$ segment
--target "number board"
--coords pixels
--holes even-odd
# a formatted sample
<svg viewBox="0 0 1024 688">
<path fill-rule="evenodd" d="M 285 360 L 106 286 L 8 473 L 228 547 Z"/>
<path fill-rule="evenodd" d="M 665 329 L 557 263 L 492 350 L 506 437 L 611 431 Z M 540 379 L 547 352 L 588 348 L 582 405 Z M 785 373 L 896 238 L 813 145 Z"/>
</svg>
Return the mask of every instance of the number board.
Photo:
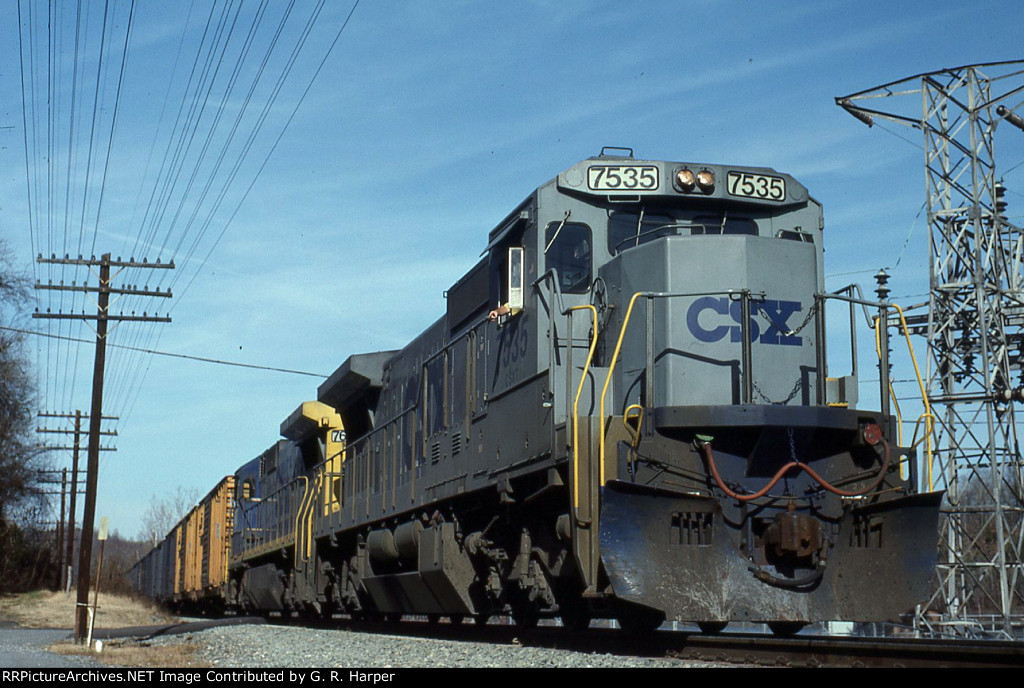
<svg viewBox="0 0 1024 688">
<path fill-rule="evenodd" d="M 727 175 L 727 185 L 728 193 L 735 196 L 765 200 L 782 201 L 786 200 L 786 186 L 784 178 L 752 173 L 729 171 Z"/>
<path fill-rule="evenodd" d="M 607 192 L 644 190 L 652 191 L 659 189 L 659 167 L 652 165 L 624 165 L 618 166 L 602 165 L 588 166 L 588 186 L 590 190 Z"/>
</svg>

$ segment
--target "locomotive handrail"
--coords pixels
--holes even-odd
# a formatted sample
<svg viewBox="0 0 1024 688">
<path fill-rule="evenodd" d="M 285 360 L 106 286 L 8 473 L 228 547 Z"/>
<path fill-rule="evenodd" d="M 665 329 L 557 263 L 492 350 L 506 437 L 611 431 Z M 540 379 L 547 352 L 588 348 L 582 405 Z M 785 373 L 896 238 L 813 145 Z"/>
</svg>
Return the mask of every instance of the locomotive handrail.
<svg viewBox="0 0 1024 688">
<path fill-rule="evenodd" d="M 312 491 L 312 496 L 308 508 L 309 512 L 306 521 L 306 526 L 304 556 L 303 562 L 307 564 L 312 555 L 312 549 L 313 519 L 317 512 L 320 496 L 323 492 L 324 477 L 322 470 L 317 476 L 317 480 Z"/>
<path fill-rule="evenodd" d="M 933 469 L 931 440 L 934 430 L 935 417 L 930 411 L 920 415 L 915 423 L 914 431 L 911 442 L 910 448 L 915 449 L 921 442 L 925 442 L 926 454 L 928 458 L 926 462 L 927 470 L 927 480 L 930 491 L 934 491 Z M 918 430 L 923 419 L 925 422 L 925 432 L 921 439 L 916 439 Z"/>
<path fill-rule="evenodd" d="M 279 505 L 278 497 L 287 490 L 295 491 L 300 480 L 308 480 L 307 476 L 298 476 L 264 497 L 262 501 L 243 506 L 241 510 L 243 518 L 249 523 L 250 512 L 256 512 L 266 516 L 267 509 L 263 509 L 267 505 L 272 504 Z M 261 547 L 291 534 L 295 537 L 293 532 L 287 532 L 279 533 L 279 525 L 282 520 L 279 515 L 275 515 L 272 524 L 268 525 L 261 522 L 259 530 L 261 534 L 257 547 Z M 273 535 L 268 539 L 262 536 L 268 531 L 272 531 Z M 245 530 L 256 531 L 253 527 Z"/>
<path fill-rule="evenodd" d="M 880 384 L 885 384 L 888 389 L 882 390 L 882 394 L 888 394 L 896 411 L 897 429 L 897 442 L 900 447 L 904 446 L 903 443 L 903 421 L 901 408 L 890 377 L 886 376 L 884 382 L 880 379 Z M 883 361 L 882 347 L 881 342 L 881 333 L 882 329 L 878 324 L 879 318 L 875 317 L 873 327 L 875 334 L 876 354 L 879 361 L 879 365 L 888 365 L 887 358 Z M 900 460 L 900 470 L 901 478 L 906 479 L 909 474 L 904 471 L 905 467 L 905 461 Z"/>
<path fill-rule="evenodd" d="M 451 339 L 436 351 L 423 359 L 422 365 L 425 365 L 444 353 L 451 348 L 454 344 L 462 339 L 467 337 L 471 334 L 475 334 L 477 328 L 489 322 L 488 316 L 483 316 L 482 318 L 471 325 L 458 335 Z M 372 434 L 372 430 L 363 436 L 366 437 Z M 415 403 L 414 405 L 408 408 L 415 408 Z"/>
<path fill-rule="evenodd" d="M 543 282 L 550 279 L 552 284 L 552 293 L 556 298 L 558 310 L 561 315 L 567 315 L 572 306 L 568 310 L 562 305 L 562 294 L 559 283 L 557 272 L 554 268 L 550 268 L 538 277 L 531 285 L 535 288 L 539 286 Z"/>
<path fill-rule="evenodd" d="M 625 409 L 623 416 L 623 426 L 629 435 L 631 440 L 630 445 L 631 450 L 629 467 L 631 478 L 635 477 L 635 469 L 636 451 L 639 445 L 641 438 L 641 430 L 643 425 L 644 409 L 640 404 L 632 404 Z M 630 421 L 635 419 L 635 427 Z"/>
<path fill-rule="evenodd" d="M 934 419 L 924 385 L 909 336 L 909 333 L 902 309 L 897 304 L 885 304 L 896 309 L 899 316 L 908 347 L 925 408 L 925 413 L 921 414 L 915 424 L 914 437 L 920 424 L 921 420 L 925 420 L 925 433 L 921 440 L 925 442 L 925 464 L 927 468 L 928 481 L 930 492 L 934 489 L 932 481 L 932 451 L 931 440 L 934 429 Z M 896 395 L 890 379 L 888 389 L 897 411 L 897 422 L 899 442 L 903 446 L 902 417 Z M 881 328 L 876 326 L 876 350 L 881 362 Z"/>
<path fill-rule="evenodd" d="M 295 480 L 303 480 L 305 483 L 303 496 L 296 511 L 295 526 L 295 565 L 297 569 L 299 565 L 301 557 L 300 548 L 301 548 L 300 527 L 300 522 L 303 518 L 304 512 L 311 494 L 309 487 L 309 480 L 307 476 L 298 476 Z"/>
<path fill-rule="evenodd" d="M 851 363 L 851 374 L 855 379 L 859 378 L 859 367 L 856 318 L 855 312 L 857 304 L 849 302 L 850 347 Z M 851 295 L 856 292 L 859 298 L 863 300 L 863 293 L 859 284 L 853 283 L 831 293 L 838 295 L 846 294 Z M 866 306 L 862 304 L 859 304 L 868 327 L 873 328 L 873 322 Z"/>
<path fill-rule="evenodd" d="M 574 486 L 573 503 L 574 511 L 578 512 L 579 506 L 579 466 L 578 411 L 579 403 L 596 347 L 598 331 L 597 322 L 597 312 L 596 307 L 590 304 L 571 307 L 566 314 L 579 310 L 590 310 L 592 319 L 591 341 L 587 357 L 583 367 L 580 380 L 573 403 L 573 458 Z M 567 375 L 571 376 L 571 370 L 567 370 Z M 571 325 L 569 334 L 571 338 L 572 332 Z"/>
<path fill-rule="evenodd" d="M 578 435 L 579 415 L 578 411 L 579 403 L 596 349 L 598 334 L 598 316 L 596 307 L 592 304 L 587 304 L 572 306 L 565 308 L 562 303 L 562 295 L 556 271 L 552 269 L 548 269 L 533 282 L 532 286 L 536 288 L 549 279 L 551 283 L 551 292 L 554 298 L 554 303 L 557 307 L 560 314 L 568 317 L 568 336 L 567 349 L 571 357 L 573 331 L 571 323 L 571 313 L 580 310 L 589 310 L 591 314 L 591 334 L 587 357 L 582 369 L 580 381 L 577 388 L 573 403 L 572 417 L 573 447 L 573 505 L 574 511 L 578 512 L 579 504 L 579 444 Z M 567 386 L 571 375 L 571 370 L 567 370 Z M 553 368 L 549 364 L 549 371 Z"/>
<path fill-rule="evenodd" d="M 323 495 L 329 480 L 340 477 L 343 481 L 337 499 L 330 492 L 330 499 L 337 501 L 340 511 L 349 503 L 354 504 L 365 491 L 353 480 L 344 480 L 348 477 L 352 477 L 354 472 L 364 467 L 368 460 L 360 458 L 360 450 L 364 445 L 372 440 L 376 433 L 385 431 L 392 424 L 415 412 L 419 407 L 418 400 L 382 424 L 346 444 L 345 457 L 339 470 L 328 470 L 327 466 L 337 455 L 323 459 L 314 465 L 314 470 L 319 471 L 319 479 L 321 483 L 316 490 L 316 495 Z M 310 512 L 307 529 L 311 532 L 313 520 L 317 511 L 314 505 Z M 412 455 L 410 473 L 415 475 L 416 457 Z M 346 494 L 347 488 L 351 488 L 351 494 Z M 332 512 L 322 517 L 331 516 Z"/>
<path fill-rule="evenodd" d="M 925 422 L 925 458 L 928 474 L 929 491 L 934 489 L 932 479 L 932 454 L 931 437 L 934 431 L 934 417 L 914 350 L 903 310 L 899 305 L 889 302 L 875 302 L 844 295 L 838 292 L 827 294 L 820 294 L 815 297 L 821 300 L 837 300 L 860 305 L 866 310 L 868 306 L 879 309 L 880 314 L 884 315 L 884 311 L 890 308 L 894 309 L 898 316 L 914 370 L 925 411 L 918 419 L 918 425 L 923 418 Z M 883 349 L 881 341 L 885 327 L 878 324 L 880 317 L 876 317 L 868 324 L 875 330 L 876 350 L 880 365 L 880 391 L 883 398 L 887 396 L 895 402 L 896 395 L 887 374 L 888 360 L 883 361 Z M 902 418 L 898 403 L 896 401 L 898 442 L 902 447 Z M 847 287 L 839 292 L 851 289 Z"/>
<path fill-rule="evenodd" d="M 850 284 L 826 295 L 830 297 L 840 297 L 840 300 L 848 300 L 853 305 L 860 305 L 866 322 L 869 328 L 874 328 L 872 316 L 868 312 L 868 306 L 878 306 L 880 302 L 872 302 L 865 299 L 860 285 L 855 282 Z M 856 298 L 851 297 L 843 298 L 845 292 L 852 292 L 856 291 L 859 296 Z"/>
<path fill-rule="evenodd" d="M 932 453 L 931 438 L 934 431 L 934 417 L 915 355 L 904 313 L 901 307 L 893 303 L 887 303 L 886 306 L 893 308 L 897 311 L 915 372 L 925 409 L 925 413 L 919 418 L 925 418 L 925 459 L 928 470 L 929 491 L 933 491 L 934 487 L 932 483 Z"/>
<path fill-rule="evenodd" d="M 359 437 L 352 439 L 346 443 L 346 458 L 342 461 L 352 466 L 351 471 L 358 471 L 369 460 L 360 460 L 359 451 L 360 447 L 371 440 L 377 433 L 385 431 L 392 424 L 398 422 L 404 417 L 421 409 L 421 395 L 417 394 L 408 406 Z M 450 350 L 456 343 L 468 338 L 480 336 L 477 331 L 480 326 L 489 322 L 487 318 L 483 317 L 456 336 L 435 352 L 424 358 L 421 369 Z M 351 497 L 353 502 L 365 492 L 353 480 Z M 416 456 L 414 451 L 411 472 L 415 486 L 415 472 L 417 465 Z M 334 457 L 329 457 L 317 463 L 316 467 L 326 466 Z M 339 500 L 339 507 L 344 508 L 345 496 L 343 491 Z M 421 377 L 421 384 L 425 378 Z M 310 525 L 313 520 L 310 516 Z"/>
<path fill-rule="evenodd" d="M 602 430 L 599 434 L 599 484 L 603 485 L 605 481 L 605 434 L 603 426 L 605 422 L 605 400 L 618 359 L 626 330 L 631 320 L 632 311 L 637 299 L 642 297 L 647 299 L 729 295 L 738 294 L 742 296 L 746 302 L 754 292 L 748 289 L 732 289 L 705 292 L 687 293 L 659 292 L 635 292 L 629 302 L 615 347 L 609 363 L 605 381 L 600 397 L 599 415 L 602 425 Z M 749 317 L 743 319 L 741 337 L 744 361 L 749 366 L 743 371 L 745 378 L 745 386 L 749 387 L 751 379 L 747 351 L 750 345 L 747 329 L 749 325 Z M 763 297 L 764 293 L 760 291 L 759 295 Z"/>
</svg>

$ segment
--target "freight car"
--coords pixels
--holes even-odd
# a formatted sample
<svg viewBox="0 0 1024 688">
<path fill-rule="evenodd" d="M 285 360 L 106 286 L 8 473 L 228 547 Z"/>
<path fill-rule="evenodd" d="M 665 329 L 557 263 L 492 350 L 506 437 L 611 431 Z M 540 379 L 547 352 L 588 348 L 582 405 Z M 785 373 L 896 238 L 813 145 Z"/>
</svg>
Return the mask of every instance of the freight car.
<svg viewBox="0 0 1024 688">
<path fill-rule="evenodd" d="M 758 621 L 787 633 L 815 620 L 892 620 L 925 598 L 933 570 L 940 493 L 915 494 L 912 451 L 897 445 L 899 422 L 889 415 L 887 320 L 891 306 L 824 290 L 822 207 L 795 178 L 768 168 L 639 160 L 627 149 L 612 149 L 574 165 L 534 191 L 490 232 L 482 259 L 447 291 L 447 311 L 402 350 L 350 356 L 280 427 L 283 439 L 235 473 L 227 576 L 219 590 L 225 606 L 242 611 L 397 619 L 406 614 L 481 620 L 504 613 L 525 627 L 558 616 L 565 626 L 584 627 L 594 617 L 617 618 L 625 628 L 654 628 L 666 619 L 693 622 L 714 631 L 733 621 Z M 856 355 L 849 376 L 828 376 L 826 310 L 863 310 L 879 338 L 880 410 L 859 409 Z M 142 564 L 138 579 L 170 575 L 168 564 Z"/>
<path fill-rule="evenodd" d="M 221 611 L 225 609 L 229 546 L 232 530 L 234 502 L 234 476 L 228 476 L 220 481 L 171 531 L 162 542 L 158 544 L 133 567 L 132 580 L 138 592 L 161 603 L 201 611 Z"/>
</svg>

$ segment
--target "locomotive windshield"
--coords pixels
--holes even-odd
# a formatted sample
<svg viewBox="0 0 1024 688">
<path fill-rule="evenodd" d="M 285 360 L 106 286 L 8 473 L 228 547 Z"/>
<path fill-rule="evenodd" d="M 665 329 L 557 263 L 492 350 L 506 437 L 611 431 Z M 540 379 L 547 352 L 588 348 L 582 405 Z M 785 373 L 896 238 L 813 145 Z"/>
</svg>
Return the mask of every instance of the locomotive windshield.
<svg viewBox="0 0 1024 688">
<path fill-rule="evenodd" d="M 757 235 L 757 224 L 749 218 L 741 218 L 721 216 L 700 216 L 694 218 L 691 233 L 695 235 L 704 234 Z"/>
<path fill-rule="evenodd" d="M 618 251 L 645 243 L 660 237 L 676 233 L 676 220 L 667 215 L 653 214 L 644 214 L 642 218 L 636 213 L 616 212 L 610 216 L 608 226 L 608 250 L 611 255 L 615 255 Z"/>
<path fill-rule="evenodd" d="M 629 212 L 614 212 L 608 219 L 608 250 L 611 255 L 615 255 L 620 251 L 652 241 L 663 236 L 676 235 L 707 235 L 718 234 L 741 235 L 758 235 L 757 226 L 753 219 L 723 215 L 702 215 L 687 219 L 675 218 L 665 214 L 657 214 L 645 213 L 641 215 Z"/>
</svg>

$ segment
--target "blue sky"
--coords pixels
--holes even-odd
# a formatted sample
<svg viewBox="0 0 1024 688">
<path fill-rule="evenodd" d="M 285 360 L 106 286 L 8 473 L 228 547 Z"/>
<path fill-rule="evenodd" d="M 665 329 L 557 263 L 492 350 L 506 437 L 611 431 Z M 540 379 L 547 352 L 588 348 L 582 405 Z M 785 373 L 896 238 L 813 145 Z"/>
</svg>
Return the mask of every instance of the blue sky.
<svg viewBox="0 0 1024 688">
<path fill-rule="evenodd" d="M 137 310 L 171 310 L 171 325 L 120 325 L 110 343 L 329 375 L 351 353 L 401 347 L 444 310 L 443 292 L 478 259 L 490 228 L 534 188 L 605 145 L 631 146 L 640 157 L 771 166 L 799 178 L 825 207 L 828 287 L 863 282 L 884 265 L 893 275 L 893 294 L 920 302 L 927 288 L 927 226 L 921 211 L 925 191 L 920 132 L 891 125 L 870 130 L 834 105 L 834 97 L 943 67 L 1021 58 L 1022 8 L 1013 1 L 945 2 L 431 2 L 363 0 L 303 99 L 302 95 L 351 7 L 351 2 L 328 2 L 266 113 L 263 108 L 313 2 L 299 2 L 246 108 L 243 97 L 285 4 L 272 1 L 239 72 L 239 87 L 226 98 L 208 99 L 197 137 L 182 158 L 184 173 L 171 187 L 160 186 L 175 112 L 199 101 L 185 97 L 188 67 L 201 42 L 211 4 L 136 2 L 119 100 L 115 96 L 129 0 L 83 2 L 89 16 L 75 23 L 75 3 L 59 3 L 51 97 L 47 106 L 47 79 L 26 77 L 30 103 L 23 111 L 22 57 L 46 66 L 44 4 L 21 0 L 21 44 L 16 1 L 3 4 L 0 32 L 0 232 L 33 278 L 62 278 L 32 262 L 33 251 L 114 253 L 176 260 L 174 277 L 128 276 L 174 287 L 172 303 L 136 302 Z M 150 497 L 183 487 L 205 493 L 220 478 L 276 441 L 278 425 L 301 401 L 315 397 L 318 378 L 110 350 L 105 411 L 119 416 L 117 450 L 103 456 L 98 509 L 124 535 L 135 535 Z M 42 411 L 88 409 L 93 345 L 70 346 L 34 337 Z M 1006 126 L 997 135 L 997 169 L 1008 170 L 1024 160 L 1023 136 Z M 100 89 L 95 89 L 95 60 L 105 6 L 110 40 Z M 1011 210 L 1024 203 L 1024 166 L 1005 174 Z M 75 136 L 70 142 L 75 26 L 81 26 Z M 228 142 L 231 121 L 241 113 L 239 132 L 253 132 L 252 149 L 241 157 L 242 133 Z M 239 12 L 230 57 L 255 9 L 251 3 Z M 232 56 L 214 77 L 214 95 L 229 77 Z M 146 200 L 171 188 L 159 215 Z M 91 340 L 89 328 L 64 326 L 63 334 Z M 224 148 L 224 163 L 200 154 Z M 93 122 L 93 93 L 102 96 Z M 22 324 L 46 330 L 39 319 Z"/>
</svg>

